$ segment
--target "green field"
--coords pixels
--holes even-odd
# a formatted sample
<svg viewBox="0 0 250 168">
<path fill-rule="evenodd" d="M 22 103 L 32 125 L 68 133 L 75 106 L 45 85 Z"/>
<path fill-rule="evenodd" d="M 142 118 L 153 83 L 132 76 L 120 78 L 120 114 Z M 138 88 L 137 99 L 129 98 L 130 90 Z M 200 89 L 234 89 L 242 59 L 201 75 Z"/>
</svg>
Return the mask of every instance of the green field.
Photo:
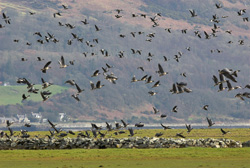
<svg viewBox="0 0 250 168">
<path fill-rule="evenodd" d="M 27 86 L 23 85 L 19 85 L 21 86 L 0 86 L 0 105 L 17 104 L 17 103 L 20 104 L 22 103 L 22 94 L 29 95 L 31 96 L 25 101 L 33 100 L 31 101 L 37 102 L 42 101 L 42 99 L 40 93 L 40 92 L 38 94 L 28 93 L 27 90 Z M 52 94 L 50 97 L 67 89 L 66 87 L 62 87 L 57 85 L 53 85 L 44 90 L 49 90 L 53 93 Z M 40 91 L 41 91 L 41 85 L 33 86 Z"/>
<path fill-rule="evenodd" d="M 201 148 L 197 147 L 195 148 L 176 148 L 154 149 L 82 149 L 60 150 L 4 150 L 0 151 L 0 167 L 17 168 L 51 167 L 54 168 L 72 168 L 76 167 L 83 168 L 90 168 L 105 167 L 114 168 L 118 167 L 131 168 L 143 168 L 147 167 L 151 168 L 155 167 L 159 168 L 163 167 L 188 168 L 202 168 L 206 167 L 213 168 L 250 168 L 250 148 L 224 148 L 220 149 L 212 148 Z M 190 134 L 184 133 L 188 138 L 196 139 L 199 138 L 225 138 L 232 139 L 243 142 L 250 139 L 250 133 L 249 129 L 227 129 L 232 133 L 222 136 L 220 130 L 221 129 L 194 129 Z M 135 130 L 136 136 L 142 137 L 146 136 L 153 137 L 156 132 L 162 132 L 165 134 L 161 137 L 170 138 L 176 138 L 175 135 L 178 132 L 187 131 L 183 129 L 173 129 L 169 130 Z M 128 137 L 128 132 L 117 136 L 113 135 L 114 131 L 110 132 L 107 132 L 106 137 L 116 137 L 120 138 L 124 137 Z M 28 133 L 33 136 L 40 134 L 40 137 L 43 137 L 50 132 L 44 131 Z M 69 135 L 69 137 L 76 137 L 76 135 Z M 107 131 L 103 130 L 104 134 Z"/>
<path fill-rule="evenodd" d="M 88 168 L 106 167 L 113 168 L 119 167 L 136 168 L 171 167 L 180 168 L 178 167 L 187 168 L 199 168 L 203 167 L 220 168 L 245 168 L 250 167 L 250 148 L 219 149 L 209 148 L 180 148 L 178 149 L 103 149 L 92 149 L 88 150 L 84 149 L 60 150 L 23 150 L 1 151 L 0 154 L 0 163 L 1 167 L 16 168 L 16 167 L 21 168 L 47 167 L 54 168 L 69 168 L 73 167 Z"/>
</svg>

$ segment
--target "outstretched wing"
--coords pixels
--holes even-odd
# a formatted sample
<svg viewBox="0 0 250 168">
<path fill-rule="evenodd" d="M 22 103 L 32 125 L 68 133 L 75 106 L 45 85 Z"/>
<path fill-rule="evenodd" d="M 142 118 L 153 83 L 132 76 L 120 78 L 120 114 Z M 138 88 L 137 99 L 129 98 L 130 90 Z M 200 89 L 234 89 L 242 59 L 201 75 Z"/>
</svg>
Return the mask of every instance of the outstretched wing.
<svg viewBox="0 0 250 168">
<path fill-rule="evenodd" d="M 164 71 L 161 65 L 159 63 L 158 65 L 159 71 L 160 73 L 164 73 Z"/>
<path fill-rule="evenodd" d="M 51 63 L 51 61 L 50 61 L 46 63 L 44 67 L 45 70 Z"/>
</svg>

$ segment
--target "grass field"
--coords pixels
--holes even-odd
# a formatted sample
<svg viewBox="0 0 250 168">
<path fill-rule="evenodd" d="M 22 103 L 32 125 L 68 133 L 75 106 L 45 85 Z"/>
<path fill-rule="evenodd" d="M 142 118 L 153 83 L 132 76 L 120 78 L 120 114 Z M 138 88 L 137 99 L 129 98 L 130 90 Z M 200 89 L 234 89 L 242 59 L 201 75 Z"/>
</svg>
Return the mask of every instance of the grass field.
<svg viewBox="0 0 250 168">
<path fill-rule="evenodd" d="M 1 151 L 0 154 L 0 163 L 1 167 L 16 168 L 32 168 L 36 167 L 64 168 L 73 168 L 77 167 L 82 168 L 90 168 L 105 167 L 114 168 L 118 167 L 135 168 L 143 168 L 147 167 L 152 168 L 156 167 L 158 168 L 162 167 L 189 168 L 199 168 L 203 167 L 218 168 L 246 168 L 250 167 L 250 148 L 217 149 L 211 148 L 181 148 L 177 149 L 106 149 L 102 150 L 98 149 L 93 149 L 89 150 L 83 149 L 61 150 L 23 150 Z"/>
<path fill-rule="evenodd" d="M 60 150 L 8 150 L 0 151 L 0 167 L 17 168 L 51 167 L 52 168 L 73 168 L 77 167 L 82 168 L 90 168 L 105 167 L 114 168 L 118 167 L 131 168 L 155 168 L 153 167 L 162 168 L 160 167 L 190 168 L 250 168 L 250 148 L 225 148 L 221 149 L 211 148 L 195 148 L 180 148 L 158 149 L 82 149 Z M 199 138 L 205 138 L 209 137 L 214 138 L 227 138 L 239 141 L 246 141 L 250 139 L 250 129 L 226 129 L 232 132 L 224 136 L 223 137 L 219 129 L 194 129 L 190 134 L 184 133 L 188 138 L 196 139 Z M 137 136 L 142 137 L 146 136 L 153 137 L 156 132 L 162 132 L 164 133 L 163 137 L 168 138 L 170 137 L 175 138 L 175 133 L 187 131 L 183 129 L 173 129 L 169 130 L 135 130 Z M 114 131 L 107 133 L 106 137 L 110 136 L 119 138 L 128 137 L 128 133 L 123 134 L 116 136 L 113 135 Z M 33 136 L 40 134 L 41 138 L 50 132 L 45 131 L 38 132 L 30 132 L 29 134 Z M 76 135 L 69 135 L 69 137 L 76 137 Z M 101 131 L 105 133 L 107 131 Z"/>
<path fill-rule="evenodd" d="M 37 102 L 42 100 L 40 93 L 38 94 L 27 93 L 27 86 L 23 85 L 19 85 L 21 86 L 0 86 L 0 94 L 1 92 L 0 99 L 0 105 L 17 104 L 17 103 L 20 104 L 22 103 L 22 94 L 30 95 L 30 96 L 27 100 L 27 101 L 30 100 Z M 52 96 L 58 93 L 61 93 L 62 91 L 67 89 L 66 87 L 56 86 L 58 85 L 53 85 L 48 88 L 44 90 L 49 90 L 52 92 Z M 40 90 L 42 90 L 40 85 L 38 85 L 34 87 Z"/>
</svg>

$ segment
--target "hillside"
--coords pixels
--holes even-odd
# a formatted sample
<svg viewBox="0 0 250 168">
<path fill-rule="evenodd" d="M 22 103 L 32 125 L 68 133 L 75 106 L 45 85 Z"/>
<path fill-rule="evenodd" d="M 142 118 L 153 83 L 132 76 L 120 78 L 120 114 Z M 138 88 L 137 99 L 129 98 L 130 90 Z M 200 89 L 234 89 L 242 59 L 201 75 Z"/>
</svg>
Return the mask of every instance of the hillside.
<svg viewBox="0 0 250 168">
<path fill-rule="evenodd" d="M 249 32 L 249 22 L 242 20 L 249 16 L 248 4 L 244 1 L 221 0 L 222 7 L 217 9 L 215 5 L 216 1 L 201 2 L 194 0 L 177 2 L 173 0 L 168 1 L 158 0 L 153 1 L 147 0 L 136 1 L 128 0 L 105 0 L 101 1 L 97 0 L 90 1 L 48 0 L 40 2 L 31 0 L 1 0 L 0 5 L 1 13 L 5 13 L 10 19 L 10 24 L 6 24 L 4 19 L 0 19 L 0 24 L 4 26 L 0 31 L 0 54 L 1 58 L 0 67 L 0 81 L 16 85 L 17 78 L 26 78 L 37 86 L 41 84 L 41 77 L 56 85 L 70 88 L 66 91 L 55 95 L 44 102 L 37 102 L 31 98 L 27 103 L 15 105 L 11 103 L 0 106 L 3 115 L 12 116 L 11 110 L 21 114 L 33 112 L 43 112 L 45 117 L 51 118 L 60 112 L 66 112 L 72 120 L 83 121 L 105 121 L 125 119 L 131 122 L 206 122 L 205 117 L 211 117 L 218 122 L 239 122 L 249 120 L 249 97 L 244 101 L 234 97 L 238 93 L 249 92 L 249 89 L 238 89 L 230 91 L 226 90 L 219 92 L 212 79 L 213 75 L 219 77 L 218 70 L 226 68 L 240 71 L 237 78 L 237 83 L 230 81 L 233 86 L 239 85 L 243 87 L 250 83 Z M 185 82 L 192 93 L 171 94 L 172 85 L 177 82 Z M 70 96 L 77 93 L 76 87 L 64 83 L 68 80 L 74 80 L 84 91 L 79 94 L 79 102 Z M 118 79 L 114 84 L 104 78 L 102 66 L 108 70 L 107 74 L 113 73 Z M 146 75 L 151 76 L 154 82 L 147 84 L 143 81 L 131 82 L 133 75 L 139 80 Z M 100 82 L 105 85 L 99 89 L 91 90 L 90 81 L 94 83 Z M 163 76 L 157 74 L 159 63 L 168 74 Z M 63 56 L 68 67 L 60 68 L 58 61 Z M 46 73 L 40 71 L 48 61 L 52 61 Z M 189 10 L 196 10 L 197 16 L 192 18 Z M 170 112 L 175 105 L 179 106 L 177 113 Z M 160 81 L 160 87 L 151 88 L 156 81 Z M 160 110 L 159 114 L 153 114 L 153 106 Z M 237 12 L 241 9 L 247 9 L 240 17 Z M 91 77 L 95 70 L 99 70 L 100 75 Z M 167 119 L 160 119 L 160 114 L 168 114 Z M 22 93 L 14 93 L 10 96 L 21 97 Z M 207 111 L 201 109 L 206 104 L 210 105 Z M 148 95 L 148 91 L 158 92 L 153 96 Z M 199 32 L 201 38 L 195 35 L 195 31 Z M 42 57 L 43 61 L 37 61 L 37 57 Z M 167 57 L 169 61 L 164 61 L 163 55 Z M 34 33 L 40 31 L 41 37 Z M 116 9 L 122 9 L 119 15 Z M 215 13 L 218 18 L 212 20 Z M 70 65 L 69 61 L 74 61 L 74 65 Z M 107 64 L 113 66 L 113 68 L 107 68 Z M 67 9 L 62 8 L 62 4 L 66 5 Z M 84 25 L 85 18 L 89 24 Z M 95 25 L 102 30 L 97 31 Z M 132 49 L 138 51 L 137 53 L 133 53 Z M 186 77 L 179 74 L 186 73 Z M 204 31 L 208 34 L 207 40 Z M 215 33 L 210 30 L 215 28 Z M 143 67 L 144 71 L 137 68 Z M 225 82 L 223 87 L 228 87 Z M 146 14 L 145 18 L 140 14 Z M 175 61 L 178 56 L 179 62 Z M 181 32 L 186 29 L 186 33 Z M 190 47 L 190 51 L 185 48 Z M 22 57 L 26 61 L 21 61 Z"/>
</svg>

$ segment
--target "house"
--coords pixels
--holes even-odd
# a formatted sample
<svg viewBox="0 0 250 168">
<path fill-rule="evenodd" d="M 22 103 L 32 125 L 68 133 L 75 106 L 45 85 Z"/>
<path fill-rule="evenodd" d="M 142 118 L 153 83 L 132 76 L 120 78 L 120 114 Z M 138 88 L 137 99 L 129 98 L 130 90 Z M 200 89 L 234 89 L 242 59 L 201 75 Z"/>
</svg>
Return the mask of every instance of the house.
<svg viewBox="0 0 250 168">
<path fill-rule="evenodd" d="M 19 123 L 29 123 L 30 121 L 26 115 L 27 114 L 22 115 L 18 115 L 17 113 L 17 118 Z"/>
<path fill-rule="evenodd" d="M 42 114 L 40 113 L 35 113 L 31 112 L 32 116 L 33 117 L 38 119 L 42 119 Z"/>
<path fill-rule="evenodd" d="M 59 113 L 59 121 L 66 122 L 69 120 L 69 119 L 66 113 Z"/>
<path fill-rule="evenodd" d="M 6 123 L 7 119 L 8 120 L 11 122 L 17 122 L 18 121 L 17 118 L 13 117 L 11 118 L 7 117 L 3 116 L 5 117 L 0 117 L 0 123 Z"/>
<path fill-rule="evenodd" d="M 31 112 L 33 119 L 34 119 L 36 120 L 32 122 L 41 122 L 42 120 L 42 115 L 39 111 L 39 113 L 35 113 Z"/>
</svg>

